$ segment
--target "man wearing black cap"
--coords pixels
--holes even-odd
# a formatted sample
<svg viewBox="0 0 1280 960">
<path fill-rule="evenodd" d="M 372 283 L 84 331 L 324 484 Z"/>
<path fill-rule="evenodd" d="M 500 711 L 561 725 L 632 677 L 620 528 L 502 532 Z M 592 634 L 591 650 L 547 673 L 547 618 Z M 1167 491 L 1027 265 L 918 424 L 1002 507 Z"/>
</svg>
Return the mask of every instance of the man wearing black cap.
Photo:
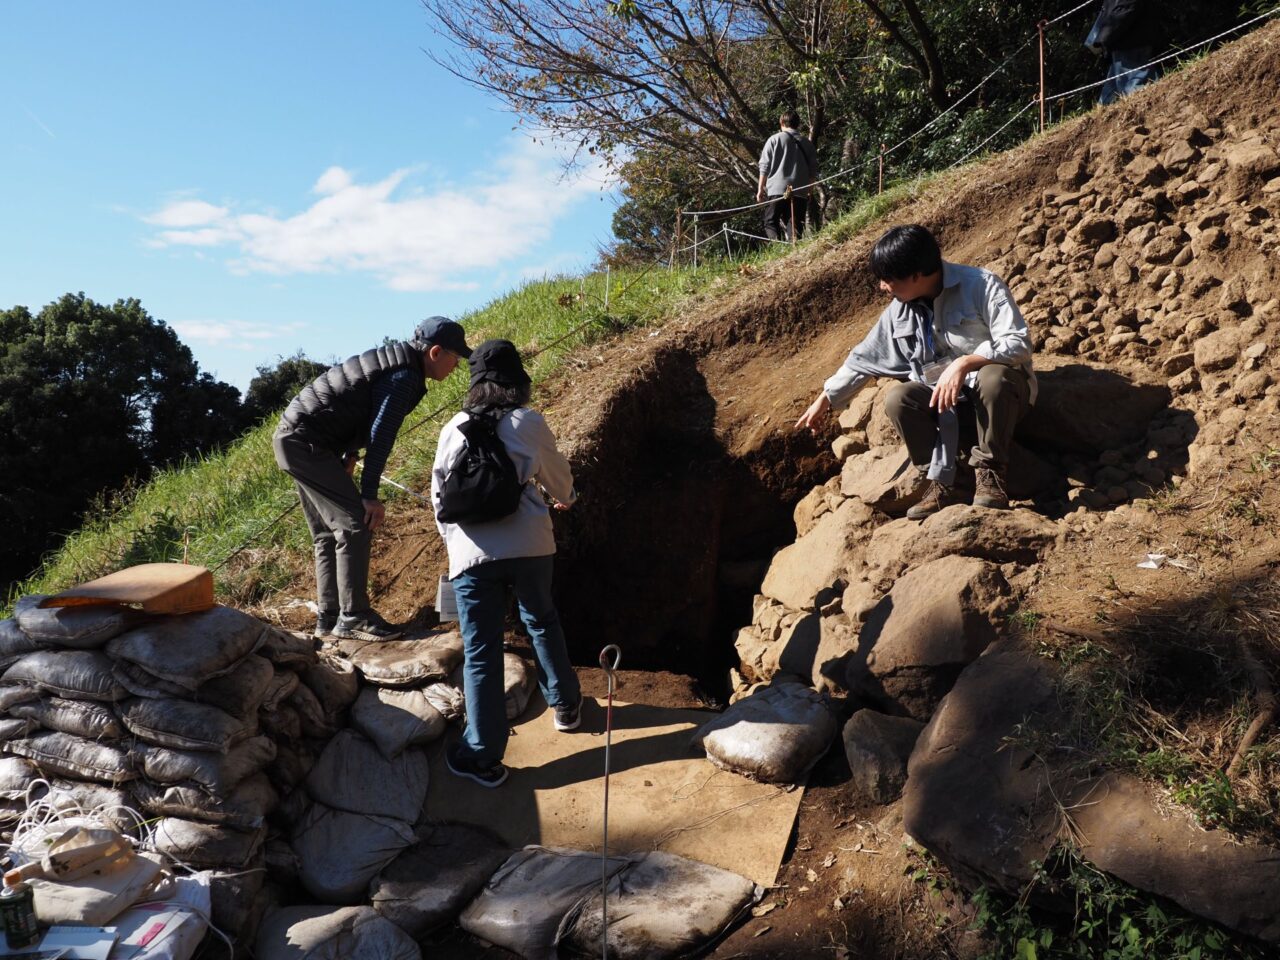
<svg viewBox="0 0 1280 960">
<path fill-rule="evenodd" d="M 470 352 L 461 325 L 438 315 L 419 322 L 411 340 L 376 348 L 334 366 L 301 391 L 285 411 L 272 440 L 277 464 L 294 479 L 314 543 L 318 611 L 315 636 L 377 640 L 396 640 L 403 632 L 387 624 L 370 606 L 367 587 L 372 533 L 384 519 L 385 508 L 378 496 L 382 473 L 402 422 L 426 394 L 425 378 L 442 382 Z M 359 490 L 351 478 L 362 447 L 366 451 Z"/>
</svg>

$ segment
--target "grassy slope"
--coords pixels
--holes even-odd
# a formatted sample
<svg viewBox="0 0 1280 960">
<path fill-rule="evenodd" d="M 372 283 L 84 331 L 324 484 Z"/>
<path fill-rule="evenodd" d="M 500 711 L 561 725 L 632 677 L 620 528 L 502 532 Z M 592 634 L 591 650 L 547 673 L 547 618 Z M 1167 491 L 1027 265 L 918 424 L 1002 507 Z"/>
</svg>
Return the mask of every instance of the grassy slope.
<svg viewBox="0 0 1280 960">
<path fill-rule="evenodd" d="M 30 579 L 16 585 L 9 601 L 30 593 L 50 593 L 132 564 L 186 559 L 215 569 L 218 594 L 224 602 L 245 603 L 268 596 L 310 561 L 309 537 L 289 479 L 276 468 L 270 442 L 274 416 L 223 451 L 155 474 L 149 482 L 96 507 Z M 523 348 L 535 385 L 546 381 L 574 349 L 638 326 L 659 324 L 679 313 L 682 304 L 720 279 L 717 295 L 730 291 L 743 261 L 716 260 L 671 271 L 664 266 L 611 274 L 606 308 L 605 274 L 533 282 L 462 318 L 472 343 L 491 337 L 507 338 Z M 426 483 L 440 426 L 459 408 L 466 388 L 465 367 L 444 383 L 432 384 L 427 399 L 407 420 L 386 471 L 388 478 L 417 490 Z M 918 179 L 861 202 L 801 247 L 837 244 L 917 194 L 927 181 Z M 781 245 L 747 256 L 746 261 L 757 264 L 789 254 L 791 248 Z M 405 495 L 383 486 L 388 501 Z"/>
</svg>

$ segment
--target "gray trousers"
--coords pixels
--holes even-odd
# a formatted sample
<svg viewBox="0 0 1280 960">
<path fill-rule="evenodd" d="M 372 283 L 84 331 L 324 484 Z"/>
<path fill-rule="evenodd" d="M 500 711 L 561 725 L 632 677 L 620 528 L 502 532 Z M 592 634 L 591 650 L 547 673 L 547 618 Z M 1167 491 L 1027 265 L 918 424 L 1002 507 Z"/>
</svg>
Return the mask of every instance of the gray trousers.
<svg viewBox="0 0 1280 960">
<path fill-rule="evenodd" d="M 294 479 L 303 511 L 314 542 L 317 601 L 320 613 L 327 615 L 359 615 L 369 612 L 368 583 L 372 534 L 365 524 L 363 501 L 352 479 L 347 475 L 341 459 L 333 452 L 317 447 L 287 432 L 272 438 L 277 465 Z"/>
<path fill-rule="evenodd" d="M 977 441 L 969 458 L 970 465 L 1004 471 L 1008 466 L 1014 431 L 1019 421 L 1030 408 L 1028 375 L 1022 369 L 1001 364 L 988 364 L 977 371 L 975 388 L 963 390 L 977 425 Z M 923 472 L 929 468 L 937 436 L 937 413 L 928 406 L 933 388 L 926 384 L 914 382 L 898 382 L 888 389 L 885 401 L 886 414 L 905 443 L 913 465 Z"/>
</svg>

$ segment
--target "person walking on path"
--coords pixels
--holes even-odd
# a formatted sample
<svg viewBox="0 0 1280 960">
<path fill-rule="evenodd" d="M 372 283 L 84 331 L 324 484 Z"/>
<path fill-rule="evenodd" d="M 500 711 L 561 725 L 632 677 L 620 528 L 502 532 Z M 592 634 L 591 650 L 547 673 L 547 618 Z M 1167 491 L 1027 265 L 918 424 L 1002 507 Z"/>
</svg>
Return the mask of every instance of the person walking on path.
<svg viewBox="0 0 1280 960">
<path fill-rule="evenodd" d="M 272 440 L 276 462 L 294 480 L 314 545 L 318 613 L 314 636 L 390 641 L 403 635 L 372 610 L 367 591 L 372 535 L 385 518 L 385 508 L 378 495 L 382 472 L 404 418 L 426 395 L 425 378 L 442 382 L 470 352 L 461 325 L 438 315 L 419 322 L 411 340 L 375 348 L 334 366 L 300 391 L 284 412 Z M 359 489 L 351 479 L 361 448 L 366 450 Z"/>
<path fill-rule="evenodd" d="M 551 516 L 541 491 L 545 491 L 557 510 L 568 510 L 576 498 L 570 465 L 557 448 L 555 439 L 542 416 L 528 407 L 531 385 L 515 346 L 507 340 L 488 340 L 478 346 L 470 358 L 470 385 L 463 411 L 450 420 L 441 431 L 432 473 L 432 498 L 437 514 L 437 525 L 448 549 L 449 568 L 464 644 L 464 691 L 467 722 L 463 737 L 445 751 L 449 771 L 488 787 L 499 787 L 509 775 L 502 761 L 509 736 L 505 709 L 503 640 L 508 591 L 513 591 L 534 651 L 540 692 L 554 712 L 554 728 L 568 732 L 579 727 L 582 698 L 578 679 L 570 663 L 564 633 L 551 594 L 555 541 Z M 522 489 L 514 512 L 500 518 L 481 522 L 441 522 L 442 489 L 469 442 L 462 429 L 472 417 L 491 417 Z"/>
<path fill-rule="evenodd" d="M 929 483 L 922 499 L 906 513 L 910 519 L 924 519 L 952 502 L 958 458 L 960 414 L 975 418 L 978 439 L 967 459 L 977 472 L 973 505 L 1007 510 L 1009 457 L 1015 426 L 1035 402 L 1037 392 L 1028 327 L 1004 282 L 989 270 L 945 262 L 933 234 L 921 225 L 895 225 L 877 240 L 870 254 L 870 267 L 881 289 L 894 297 L 870 332 L 853 350 L 794 426 L 812 429 L 833 409 L 842 410 L 868 381 L 879 376 L 899 380 L 886 392 L 885 409 L 923 482 Z"/>
<path fill-rule="evenodd" d="M 802 234 L 810 196 L 810 185 L 817 179 L 818 161 L 812 142 L 798 133 L 800 118 L 796 112 L 788 111 L 780 117 L 780 130 L 765 142 L 758 165 L 759 178 L 756 198 L 758 202 L 770 201 L 763 209 L 763 224 L 766 236 L 771 240 L 787 239 L 798 240 Z M 791 236 L 793 223 L 795 236 Z"/>
<path fill-rule="evenodd" d="M 1099 104 L 1108 105 L 1135 91 L 1141 86 L 1158 78 L 1157 67 L 1148 66 L 1161 39 L 1161 22 L 1152 0 L 1105 0 L 1085 43 L 1092 50 L 1108 57 L 1109 65 L 1106 81 L 1100 89 Z"/>
</svg>

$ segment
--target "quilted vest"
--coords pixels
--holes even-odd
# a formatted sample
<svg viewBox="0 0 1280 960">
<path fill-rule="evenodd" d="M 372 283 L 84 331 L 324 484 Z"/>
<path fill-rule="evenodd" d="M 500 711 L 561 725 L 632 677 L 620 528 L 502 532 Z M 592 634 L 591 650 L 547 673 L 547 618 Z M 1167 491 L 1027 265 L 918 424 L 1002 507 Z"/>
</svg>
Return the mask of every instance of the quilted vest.
<svg viewBox="0 0 1280 960">
<path fill-rule="evenodd" d="M 407 368 L 421 371 L 421 353 L 407 343 L 399 342 L 372 349 L 334 366 L 301 390 L 284 411 L 277 433 L 291 433 L 319 446 L 339 452 L 353 451 L 367 447 L 372 417 L 372 388 L 379 378 Z M 425 377 L 422 377 L 414 405 L 426 394 Z"/>
</svg>

